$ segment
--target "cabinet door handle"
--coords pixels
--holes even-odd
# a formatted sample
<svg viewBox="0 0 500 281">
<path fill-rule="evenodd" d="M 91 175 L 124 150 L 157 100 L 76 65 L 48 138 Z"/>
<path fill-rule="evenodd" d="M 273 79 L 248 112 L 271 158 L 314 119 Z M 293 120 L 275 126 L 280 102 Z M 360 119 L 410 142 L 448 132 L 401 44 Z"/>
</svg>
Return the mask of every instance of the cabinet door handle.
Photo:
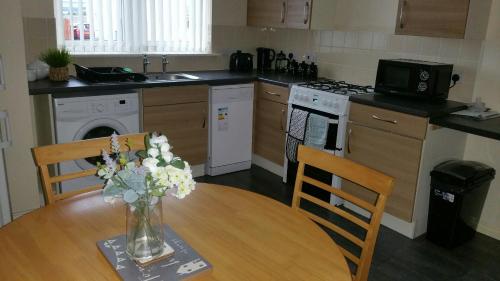
<svg viewBox="0 0 500 281">
<path fill-rule="evenodd" d="M 309 2 L 306 2 L 304 6 L 304 24 L 307 24 L 309 20 L 309 10 L 310 6 Z"/>
<path fill-rule="evenodd" d="M 397 120 L 393 120 L 381 118 L 376 115 L 372 115 L 372 118 L 376 120 L 389 123 L 393 124 L 397 124 L 398 123 Z"/>
<path fill-rule="evenodd" d="M 280 126 L 281 131 L 284 131 L 284 126 L 285 128 L 284 122 L 285 118 L 284 117 L 285 113 L 285 109 L 282 109 L 281 113 Z"/>
<path fill-rule="evenodd" d="M 203 112 L 203 117 L 202 128 L 204 129 L 206 126 L 206 111 L 204 110 L 203 110 L 202 114 Z"/>
<path fill-rule="evenodd" d="M 352 129 L 350 129 L 348 130 L 347 143 L 347 152 L 350 153 L 351 153 L 350 142 L 352 133 Z"/>
<path fill-rule="evenodd" d="M 399 21 L 400 29 L 403 29 L 405 25 L 404 20 L 404 16 L 406 4 L 406 0 L 402 0 L 400 7 L 400 12 Z"/>
<path fill-rule="evenodd" d="M 286 2 L 284 0 L 282 3 L 281 18 L 281 23 L 285 23 L 286 6 Z"/>
<path fill-rule="evenodd" d="M 265 93 L 271 95 L 271 96 L 275 96 L 280 97 L 280 94 L 268 91 L 264 91 Z"/>
</svg>

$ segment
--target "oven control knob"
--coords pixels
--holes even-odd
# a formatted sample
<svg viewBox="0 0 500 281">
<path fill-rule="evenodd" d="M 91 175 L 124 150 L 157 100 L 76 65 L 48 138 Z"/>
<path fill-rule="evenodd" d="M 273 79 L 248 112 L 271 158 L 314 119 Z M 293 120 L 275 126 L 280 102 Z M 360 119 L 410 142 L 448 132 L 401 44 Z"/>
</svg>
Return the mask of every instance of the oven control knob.
<svg viewBox="0 0 500 281">
<path fill-rule="evenodd" d="M 419 92 L 423 92 L 427 90 L 428 86 L 426 82 L 420 82 L 418 85 L 418 90 Z"/>
<path fill-rule="evenodd" d="M 420 80 L 423 81 L 427 81 L 429 79 L 430 75 L 428 71 L 422 70 L 420 73 Z"/>
</svg>

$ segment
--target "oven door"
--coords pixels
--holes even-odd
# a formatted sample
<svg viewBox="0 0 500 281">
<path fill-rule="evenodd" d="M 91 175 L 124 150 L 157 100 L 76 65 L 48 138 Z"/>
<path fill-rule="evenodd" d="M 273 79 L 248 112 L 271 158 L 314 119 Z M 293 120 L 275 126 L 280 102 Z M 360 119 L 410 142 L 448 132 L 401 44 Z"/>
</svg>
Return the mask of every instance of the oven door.
<svg viewBox="0 0 500 281">
<path fill-rule="evenodd" d="M 328 125 L 328 129 L 325 146 L 323 150 L 336 155 L 341 156 L 343 155 L 343 144 L 341 135 L 343 135 L 342 130 L 342 122 L 344 122 L 344 117 L 323 112 L 308 108 L 296 105 L 290 105 L 288 125 L 290 124 L 291 112 L 295 109 L 306 111 L 310 114 L 315 114 L 329 118 Z M 326 184 L 340 187 L 340 182 L 337 177 L 325 171 L 306 165 L 304 172 L 305 175 L 320 181 Z M 285 169 L 284 174 L 285 174 L 284 181 L 288 184 L 290 188 L 293 188 L 298 167 L 298 163 L 290 161 L 285 155 L 285 161 L 284 165 Z M 329 192 L 323 190 L 305 183 L 304 183 L 302 191 L 326 202 L 333 202 Z M 287 144 L 288 142 L 288 135 L 287 133 Z"/>
</svg>

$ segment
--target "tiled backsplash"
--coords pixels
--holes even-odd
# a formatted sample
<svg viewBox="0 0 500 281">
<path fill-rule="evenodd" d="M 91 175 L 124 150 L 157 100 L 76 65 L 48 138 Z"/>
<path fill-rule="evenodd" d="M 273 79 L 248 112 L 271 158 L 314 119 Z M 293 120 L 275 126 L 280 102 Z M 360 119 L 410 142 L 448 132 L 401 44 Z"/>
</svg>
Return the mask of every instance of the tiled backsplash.
<svg viewBox="0 0 500 281">
<path fill-rule="evenodd" d="M 267 46 L 279 49 L 281 48 L 286 52 L 292 52 L 301 59 L 305 56 L 309 55 L 315 59 L 319 66 L 320 76 L 361 84 L 374 85 L 378 60 L 382 58 L 409 58 L 449 63 L 453 63 L 455 72 L 461 75 L 461 79 L 455 87 L 450 92 L 450 99 L 462 101 L 471 101 L 477 69 L 481 51 L 482 41 L 408 36 L 394 35 L 382 33 L 366 32 L 320 31 L 306 31 L 286 29 L 267 34 Z"/>
</svg>

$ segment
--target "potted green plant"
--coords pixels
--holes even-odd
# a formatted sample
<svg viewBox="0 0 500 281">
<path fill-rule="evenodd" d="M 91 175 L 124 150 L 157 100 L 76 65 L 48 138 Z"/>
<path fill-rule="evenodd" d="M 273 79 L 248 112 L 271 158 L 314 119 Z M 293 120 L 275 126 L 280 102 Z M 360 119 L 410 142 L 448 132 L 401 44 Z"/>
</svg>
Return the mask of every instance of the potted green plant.
<svg viewBox="0 0 500 281">
<path fill-rule="evenodd" d="M 53 81 L 65 81 L 69 80 L 69 71 L 68 66 L 71 61 L 71 56 L 68 50 L 64 49 L 51 48 L 41 54 L 40 59 L 46 63 L 50 66 L 49 73 L 49 79 Z"/>
</svg>

